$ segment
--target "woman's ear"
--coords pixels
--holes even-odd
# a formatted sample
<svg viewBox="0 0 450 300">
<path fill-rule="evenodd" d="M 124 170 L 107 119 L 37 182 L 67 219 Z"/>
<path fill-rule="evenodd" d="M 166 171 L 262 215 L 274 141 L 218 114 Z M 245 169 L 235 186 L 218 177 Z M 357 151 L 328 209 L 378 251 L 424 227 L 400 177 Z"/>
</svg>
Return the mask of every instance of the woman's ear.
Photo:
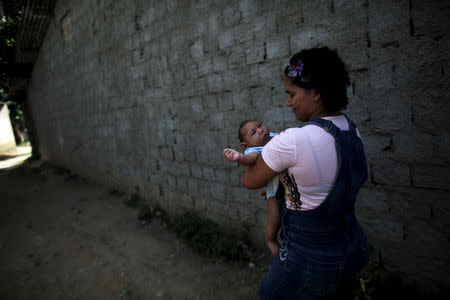
<svg viewBox="0 0 450 300">
<path fill-rule="evenodd" d="M 311 91 L 313 95 L 314 101 L 317 101 L 321 99 L 321 95 L 320 92 L 319 92 L 314 89 L 311 90 Z"/>
</svg>

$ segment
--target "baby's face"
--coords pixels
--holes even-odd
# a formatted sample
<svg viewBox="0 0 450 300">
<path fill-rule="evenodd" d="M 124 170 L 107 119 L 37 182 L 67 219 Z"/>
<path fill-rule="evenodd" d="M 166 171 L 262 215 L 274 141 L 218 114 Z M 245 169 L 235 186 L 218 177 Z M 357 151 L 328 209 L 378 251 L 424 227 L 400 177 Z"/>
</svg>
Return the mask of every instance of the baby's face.
<svg viewBox="0 0 450 300">
<path fill-rule="evenodd" d="M 248 147 L 257 146 L 264 146 L 270 139 L 269 131 L 267 127 L 261 122 L 257 121 L 248 121 L 241 129 L 241 131 L 243 139 L 248 145 Z"/>
</svg>

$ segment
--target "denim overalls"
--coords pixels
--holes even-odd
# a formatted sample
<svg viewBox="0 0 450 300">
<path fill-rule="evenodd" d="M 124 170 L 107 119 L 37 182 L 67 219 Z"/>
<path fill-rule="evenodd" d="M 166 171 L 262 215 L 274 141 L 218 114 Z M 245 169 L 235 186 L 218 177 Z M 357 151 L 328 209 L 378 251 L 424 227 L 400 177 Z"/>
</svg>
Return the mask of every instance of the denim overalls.
<svg viewBox="0 0 450 300">
<path fill-rule="evenodd" d="M 349 131 L 341 130 L 330 121 L 316 117 L 303 125 L 312 124 L 322 127 L 334 136 L 338 157 L 338 172 L 332 190 L 320 206 L 312 210 L 302 211 L 286 209 L 283 201 L 282 207 L 281 234 L 283 245 L 262 282 L 259 293 L 261 299 L 318 299 L 343 291 L 338 298 L 343 299 L 352 299 L 351 283 L 357 273 L 367 264 L 369 257 L 366 237 L 354 214 L 354 203 L 358 191 L 367 179 L 368 175 L 365 153 L 362 143 L 356 132 L 356 126 L 347 118 L 349 125 Z"/>
</svg>

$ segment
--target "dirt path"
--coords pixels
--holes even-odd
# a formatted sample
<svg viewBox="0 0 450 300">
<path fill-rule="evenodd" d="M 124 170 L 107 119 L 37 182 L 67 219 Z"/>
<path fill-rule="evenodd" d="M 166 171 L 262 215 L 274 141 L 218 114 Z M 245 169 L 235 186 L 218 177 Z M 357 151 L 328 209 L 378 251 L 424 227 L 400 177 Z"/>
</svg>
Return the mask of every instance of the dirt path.
<svg viewBox="0 0 450 300">
<path fill-rule="evenodd" d="M 109 194 L 106 188 L 60 172 L 56 169 L 44 167 L 38 161 L 23 167 L 0 172 L 0 299 L 7 299 L 257 299 L 258 286 L 268 267 L 270 256 L 251 267 L 206 259 L 200 256 L 182 242 L 172 233 L 162 227 L 158 219 L 153 219 L 150 224 L 142 225 L 137 219 L 137 211 L 123 205 L 121 197 Z"/>
</svg>

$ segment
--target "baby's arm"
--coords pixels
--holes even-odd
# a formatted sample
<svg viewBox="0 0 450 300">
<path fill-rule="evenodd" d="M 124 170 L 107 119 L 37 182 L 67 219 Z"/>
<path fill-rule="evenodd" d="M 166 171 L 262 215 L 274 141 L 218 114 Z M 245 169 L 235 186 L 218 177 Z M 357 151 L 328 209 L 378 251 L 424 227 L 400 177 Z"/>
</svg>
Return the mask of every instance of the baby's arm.
<svg viewBox="0 0 450 300">
<path fill-rule="evenodd" d="M 246 166 L 250 166 L 254 164 L 259 154 L 256 152 L 252 152 L 247 155 L 245 155 L 233 149 L 227 148 L 226 147 L 223 151 L 223 155 L 231 162 L 237 162 L 241 164 Z"/>
</svg>

